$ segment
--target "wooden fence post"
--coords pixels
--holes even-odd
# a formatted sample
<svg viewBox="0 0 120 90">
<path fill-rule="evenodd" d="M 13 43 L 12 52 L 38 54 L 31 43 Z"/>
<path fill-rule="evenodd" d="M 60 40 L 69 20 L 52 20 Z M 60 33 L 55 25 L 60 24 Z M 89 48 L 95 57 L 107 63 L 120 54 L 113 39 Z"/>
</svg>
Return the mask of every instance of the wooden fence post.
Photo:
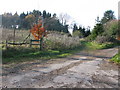
<svg viewBox="0 0 120 90">
<path fill-rule="evenodd" d="M 8 49 L 8 41 L 6 39 L 6 49 Z"/>
<path fill-rule="evenodd" d="M 32 46 L 32 39 L 30 39 L 30 49 Z"/>
<path fill-rule="evenodd" d="M 14 27 L 13 38 L 13 43 L 15 43 L 15 33 L 16 29 L 15 31 L 16 27 Z M 13 45 L 14 47 L 14 44 Z"/>
<path fill-rule="evenodd" d="M 40 50 L 42 50 L 43 46 L 42 47 L 43 41 L 43 37 L 41 38 L 39 44 L 40 42 Z"/>
</svg>

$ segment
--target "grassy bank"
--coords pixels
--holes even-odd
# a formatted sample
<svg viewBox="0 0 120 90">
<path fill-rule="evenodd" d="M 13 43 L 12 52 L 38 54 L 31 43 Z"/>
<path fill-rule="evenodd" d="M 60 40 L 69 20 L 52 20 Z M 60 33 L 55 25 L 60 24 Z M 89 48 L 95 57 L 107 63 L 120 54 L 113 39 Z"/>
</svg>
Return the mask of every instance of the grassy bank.
<svg viewBox="0 0 120 90">
<path fill-rule="evenodd" d="M 100 44 L 93 41 L 92 42 L 82 41 L 81 40 L 81 44 L 86 48 L 90 50 L 103 49 L 111 48 L 119 45 L 116 44 L 110 43 L 104 43 Z"/>
<path fill-rule="evenodd" d="M 112 61 L 118 64 L 120 64 L 120 53 L 116 54 L 110 61 Z"/>
<path fill-rule="evenodd" d="M 41 59 L 45 60 L 57 58 L 61 58 L 66 57 L 73 54 L 74 53 L 78 52 L 81 48 L 82 47 L 77 47 L 72 49 L 66 50 L 68 49 L 64 50 L 53 50 L 39 51 L 39 48 L 10 48 L 6 50 L 3 50 L 3 53 L 2 58 L 3 64 L 14 63 L 12 62 L 17 63 L 26 61 L 37 60 Z"/>
</svg>

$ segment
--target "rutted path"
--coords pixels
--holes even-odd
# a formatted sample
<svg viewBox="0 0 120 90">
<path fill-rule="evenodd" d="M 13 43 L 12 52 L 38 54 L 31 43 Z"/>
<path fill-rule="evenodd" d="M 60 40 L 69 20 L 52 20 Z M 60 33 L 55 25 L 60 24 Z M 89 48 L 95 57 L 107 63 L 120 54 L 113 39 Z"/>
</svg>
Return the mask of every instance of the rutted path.
<svg viewBox="0 0 120 90">
<path fill-rule="evenodd" d="M 71 88 L 75 87 L 78 88 L 118 88 L 118 66 L 108 61 L 107 60 L 117 53 L 117 48 L 111 48 L 113 49 L 108 49 L 93 51 L 84 51 L 71 56 L 66 58 L 61 58 L 57 59 L 49 60 L 43 63 L 35 62 L 27 63 L 28 67 L 27 65 L 25 68 L 26 63 L 20 65 L 16 65 L 17 69 L 13 68 L 7 69 L 8 68 L 3 68 L 2 85 L 3 88 L 7 87 L 8 88 L 64 88 L 62 87 Z"/>
</svg>

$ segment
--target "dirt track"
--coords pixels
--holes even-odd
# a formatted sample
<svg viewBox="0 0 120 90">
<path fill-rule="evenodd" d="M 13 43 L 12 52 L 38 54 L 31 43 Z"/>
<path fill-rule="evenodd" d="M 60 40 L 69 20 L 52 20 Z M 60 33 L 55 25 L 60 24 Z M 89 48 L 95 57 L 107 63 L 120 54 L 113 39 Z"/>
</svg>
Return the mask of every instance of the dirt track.
<svg viewBox="0 0 120 90">
<path fill-rule="evenodd" d="M 38 62 L 28 62 L 17 65 L 12 68 L 9 68 L 3 67 L 2 86 L 4 88 L 74 88 L 72 87 L 79 88 L 118 88 L 118 66 L 108 61 L 111 57 L 117 53 L 117 48 L 111 48 L 113 49 L 108 49 L 92 51 L 83 51 L 81 52 L 66 58 L 61 58 L 57 59 L 49 60 L 43 63 L 36 61 Z"/>
</svg>

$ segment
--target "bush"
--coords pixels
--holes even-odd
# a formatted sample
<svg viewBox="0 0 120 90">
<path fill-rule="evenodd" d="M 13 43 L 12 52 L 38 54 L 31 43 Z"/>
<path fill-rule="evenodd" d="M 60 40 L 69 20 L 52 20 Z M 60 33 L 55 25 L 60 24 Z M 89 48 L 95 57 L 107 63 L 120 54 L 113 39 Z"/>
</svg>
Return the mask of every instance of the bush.
<svg viewBox="0 0 120 90">
<path fill-rule="evenodd" d="M 112 37 L 106 36 L 97 36 L 96 40 L 94 40 L 98 43 L 103 43 L 110 42 L 112 39 Z"/>
<path fill-rule="evenodd" d="M 116 39 L 107 35 L 105 36 L 96 36 L 98 37 L 94 40 L 98 43 L 107 43 L 108 42 L 116 44 L 120 44 L 120 41 L 119 41 Z"/>
<path fill-rule="evenodd" d="M 87 41 L 91 41 L 96 40 L 94 39 L 98 36 L 96 34 L 92 34 L 90 35 L 86 38 L 84 39 Z"/>
<path fill-rule="evenodd" d="M 110 21 L 105 24 L 104 23 L 104 28 L 105 32 L 103 32 L 107 34 L 107 35 L 116 37 L 116 36 L 118 32 L 118 21 L 116 20 L 112 20 Z"/>
<path fill-rule="evenodd" d="M 110 60 L 116 63 L 119 63 L 120 65 L 120 53 L 119 53 L 114 56 L 112 56 L 114 57 Z"/>
<path fill-rule="evenodd" d="M 73 33 L 73 37 L 82 37 L 82 36 L 79 30 L 75 30 Z"/>
<path fill-rule="evenodd" d="M 46 49 L 53 49 L 60 50 L 67 49 L 71 49 L 80 45 L 80 42 L 79 37 L 70 37 L 66 34 L 56 33 L 51 33 L 47 35 L 47 38 L 44 38 L 45 43 L 46 47 L 45 45 Z"/>
<path fill-rule="evenodd" d="M 91 41 L 95 40 L 97 36 L 102 34 L 104 32 L 103 27 L 103 25 L 99 23 L 95 25 L 90 36 L 88 36 L 87 40 L 90 41 Z"/>
</svg>

